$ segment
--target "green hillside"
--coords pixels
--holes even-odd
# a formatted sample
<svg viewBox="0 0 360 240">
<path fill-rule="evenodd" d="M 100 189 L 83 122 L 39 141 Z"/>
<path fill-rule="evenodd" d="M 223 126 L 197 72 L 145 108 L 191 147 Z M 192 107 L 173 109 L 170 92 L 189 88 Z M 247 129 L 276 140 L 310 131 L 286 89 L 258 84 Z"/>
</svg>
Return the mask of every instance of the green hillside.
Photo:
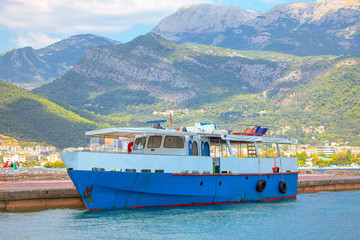
<svg viewBox="0 0 360 240">
<path fill-rule="evenodd" d="M 85 57 L 76 64 L 73 69 L 60 78 L 35 90 L 36 94 L 43 95 L 67 109 L 95 122 L 106 122 L 118 126 L 128 125 L 135 126 L 144 125 L 144 121 L 167 117 L 169 109 L 177 126 L 192 124 L 199 121 L 221 124 L 241 124 L 245 125 L 260 124 L 274 127 L 272 132 L 282 136 L 289 136 L 297 138 L 303 143 L 321 144 L 325 141 L 341 141 L 360 146 L 359 109 L 359 58 L 348 56 L 313 56 L 301 57 L 272 52 L 250 51 L 243 51 L 200 45 L 177 45 L 153 34 L 146 34 L 126 44 L 91 48 Z"/>
<path fill-rule="evenodd" d="M 360 145 L 360 67 L 358 63 L 360 59 L 356 58 L 350 58 L 338 62 L 334 70 L 324 76 L 315 78 L 309 82 L 303 82 L 291 87 L 284 88 L 284 84 L 272 87 L 278 87 L 273 95 L 266 96 L 262 93 L 246 94 L 240 94 L 208 103 L 202 103 L 198 106 L 193 108 L 187 108 L 182 103 L 174 104 L 163 102 L 148 106 L 128 107 L 110 116 L 127 116 L 134 125 L 156 118 L 169 118 L 153 114 L 154 110 L 161 112 L 171 109 L 176 111 L 172 114 L 175 127 L 201 122 L 214 122 L 218 124 L 225 124 L 228 129 L 245 129 L 246 125 L 250 126 L 256 124 L 267 126 L 271 126 L 271 132 L 277 136 L 297 138 L 303 144 L 321 145 L 326 141 L 348 142 L 349 145 Z M 349 65 L 343 65 L 344 62 L 353 62 Z M 236 128 L 233 124 L 240 124 Z M 323 125 L 323 132 L 316 129 L 322 129 Z M 283 130 L 288 127 L 288 131 Z M 311 129 L 307 133 L 306 129 Z"/>
<path fill-rule="evenodd" d="M 360 145 L 360 58 L 352 61 L 357 61 L 356 65 L 344 66 L 339 66 L 328 75 L 314 79 L 314 81 L 308 83 L 287 91 L 280 96 L 279 94 L 277 101 L 284 102 L 283 107 L 286 113 L 290 113 L 297 118 L 296 121 L 293 121 L 296 126 L 324 126 L 326 130 L 323 134 L 318 134 L 318 140 L 322 141 L 327 140 L 335 140 L 343 142 L 348 141 L 354 145 Z M 311 142 L 310 137 L 311 134 L 300 134 L 299 138 L 306 139 Z M 283 113 L 282 117 L 285 117 Z"/>
<path fill-rule="evenodd" d="M 84 132 L 96 128 L 109 126 L 105 124 L 100 124 L 93 121 L 89 120 L 61 107 L 46 99 L 10 84 L 0 81 L 0 133 L 21 140 L 44 142 L 51 144 L 57 147 L 84 146 Z M 97 122 L 102 122 L 99 118 Z"/>
<path fill-rule="evenodd" d="M 297 86 L 285 88 L 277 91 L 275 95 L 266 97 L 262 94 L 242 94 L 211 104 L 205 104 L 201 106 L 202 111 L 194 110 L 187 114 L 180 112 L 173 114 L 174 121 L 179 123 L 195 121 L 195 119 L 202 121 L 212 121 L 230 125 L 235 123 L 247 125 L 258 124 L 268 126 L 273 126 L 273 132 L 279 131 L 278 136 L 289 137 L 289 136 L 297 138 L 302 143 L 321 144 L 325 141 L 349 142 L 350 145 L 360 145 L 360 69 L 359 63 L 360 59 L 356 58 L 350 58 L 351 65 L 340 65 L 327 75 L 315 78 L 311 81 L 306 83 L 299 83 Z M 280 132 L 287 126 L 291 128 L 285 133 Z M 317 132 L 320 126 L 324 127 L 324 132 Z M 305 129 L 310 129 L 310 132 L 306 132 Z"/>
<path fill-rule="evenodd" d="M 335 57 L 328 56 L 306 57 L 300 57 L 273 52 L 243 51 L 200 45 L 177 45 L 153 34 L 148 34 L 137 38 L 126 44 L 111 46 L 94 47 L 89 50 L 86 56 L 77 63 L 74 68 L 55 81 L 34 90 L 34 93 L 44 96 L 58 103 L 62 102 L 83 109 L 106 115 L 122 112 L 130 105 L 134 107 L 141 105 L 150 107 L 154 104 L 167 102 L 180 103 L 179 106 L 187 108 L 198 108 L 210 102 L 217 102 L 232 96 L 240 94 L 258 93 L 264 91 L 290 71 L 296 70 L 309 72 L 310 76 L 316 76 L 333 64 Z M 308 76 L 300 77 L 299 81 L 306 81 L 310 80 Z"/>
</svg>

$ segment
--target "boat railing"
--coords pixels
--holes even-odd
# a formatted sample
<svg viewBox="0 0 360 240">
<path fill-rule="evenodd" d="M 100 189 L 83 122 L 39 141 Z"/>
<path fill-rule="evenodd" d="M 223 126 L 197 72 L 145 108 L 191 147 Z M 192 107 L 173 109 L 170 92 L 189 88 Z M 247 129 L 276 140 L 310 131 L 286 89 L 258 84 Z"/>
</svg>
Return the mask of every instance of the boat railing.
<svg viewBox="0 0 360 240">
<path fill-rule="evenodd" d="M 96 149 L 98 150 L 82 149 L 65 149 L 64 152 L 90 152 L 101 153 L 105 153 L 122 154 L 128 154 L 128 152 L 124 150 L 120 151 L 122 150 L 115 151 L 103 150 Z"/>
<path fill-rule="evenodd" d="M 116 154 L 123 154 L 127 155 L 130 154 L 126 151 L 110 151 L 92 150 L 86 149 L 82 150 L 76 149 L 77 150 L 67 151 L 63 151 L 66 152 L 84 152 L 99 153 Z M 158 153 L 156 154 L 138 153 L 132 152 L 131 155 L 159 155 L 164 156 L 162 155 L 173 156 L 182 156 L 199 157 L 207 157 L 211 158 L 211 156 L 192 155 L 189 155 L 173 154 L 166 153 L 162 154 Z"/>
</svg>

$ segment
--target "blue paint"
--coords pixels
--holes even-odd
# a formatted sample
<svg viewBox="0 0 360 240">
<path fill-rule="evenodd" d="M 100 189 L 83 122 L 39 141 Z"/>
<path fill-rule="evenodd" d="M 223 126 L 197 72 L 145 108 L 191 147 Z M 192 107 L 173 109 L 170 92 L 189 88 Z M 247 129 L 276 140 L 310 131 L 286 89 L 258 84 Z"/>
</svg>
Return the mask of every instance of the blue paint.
<svg viewBox="0 0 360 240">
<path fill-rule="evenodd" d="M 189 148 L 189 155 L 193 155 L 193 147 L 191 139 L 188 144 Z"/>
<path fill-rule="evenodd" d="M 204 143 L 205 142 L 201 141 L 201 156 L 206 156 L 205 153 L 205 148 Z"/>
<path fill-rule="evenodd" d="M 210 146 L 208 142 L 205 142 L 205 147 L 204 145 L 205 151 L 205 156 L 210 156 Z"/>
<path fill-rule="evenodd" d="M 207 175 L 174 175 L 170 173 L 134 173 L 98 171 L 87 171 L 76 170 L 68 172 L 75 186 L 82 197 L 88 209 L 99 209 L 122 208 L 177 205 L 198 204 L 251 201 L 263 200 L 297 195 L 297 173 L 291 174 L 261 175 L 261 179 L 268 181 L 265 190 L 261 193 L 256 191 L 256 185 L 260 178 L 260 175 L 215 175 L 211 174 Z M 279 192 L 278 186 L 282 179 L 287 183 L 287 193 L 283 194 Z M 93 186 L 91 193 L 92 202 L 84 194 L 86 190 L 89 186 Z"/>
<path fill-rule="evenodd" d="M 146 123 L 160 123 L 167 122 L 167 120 L 154 120 L 150 121 L 146 121 Z"/>
</svg>

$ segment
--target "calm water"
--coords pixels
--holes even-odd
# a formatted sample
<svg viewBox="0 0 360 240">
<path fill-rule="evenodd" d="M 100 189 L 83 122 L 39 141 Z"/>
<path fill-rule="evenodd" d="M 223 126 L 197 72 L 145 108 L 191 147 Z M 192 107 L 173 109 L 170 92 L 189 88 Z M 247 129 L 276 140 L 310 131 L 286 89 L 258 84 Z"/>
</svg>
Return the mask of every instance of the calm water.
<svg viewBox="0 0 360 240">
<path fill-rule="evenodd" d="M 337 168 L 325 169 L 313 168 L 315 169 L 310 169 L 312 170 L 320 173 L 323 174 L 326 172 L 324 171 L 331 170 L 336 170 L 351 171 L 360 171 L 360 169 L 358 168 Z"/>
<path fill-rule="evenodd" d="M 0 239 L 7 239 L 330 239 L 360 239 L 360 191 L 346 191 L 342 192 L 324 192 L 313 194 L 299 194 L 297 200 L 286 200 L 275 203 L 250 203 L 217 205 L 196 207 L 164 208 L 90 212 L 73 209 L 61 209 L 22 213 L 12 213 L 0 212 Z"/>
</svg>

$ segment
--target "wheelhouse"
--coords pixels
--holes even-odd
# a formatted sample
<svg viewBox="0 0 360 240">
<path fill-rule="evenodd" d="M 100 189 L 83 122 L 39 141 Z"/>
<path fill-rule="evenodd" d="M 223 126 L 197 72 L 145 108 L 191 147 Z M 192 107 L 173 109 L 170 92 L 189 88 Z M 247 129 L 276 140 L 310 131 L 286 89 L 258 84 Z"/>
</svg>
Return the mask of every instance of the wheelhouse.
<svg viewBox="0 0 360 240">
<path fill-rule="evenodd" d="M 172 166 L 177 166 L 178 172 L 185 169 L 187 171 L 221 173 L 230 172 L 234 173 L 253 172 L 272 172 L 274 168 L 283 171 L 297 171 L 296 157 L 291 156 L 296 154 L 296 140 L 277 138 L 261 135 L 258 136 L 250 133 L 235 133 L 225 130 L 217 130 L 215 125 L 202 125 L 196 124 L 195 127 L 186 127 L 174 129 L 150 128 L 115 128 L 91 131 L 85 134 L 92 138 L 105 138 L 105 144 L 110 139 L 116 140 L 122 138 L 128 138 L 127 148 L 116 152 L 127 154 L 127 157 L 123 156 L 121 161 L 125 161 L 135 169 L 143 168 L 141 164 L 137 164 L 137 156 L 147 155 L 146 160 L 142 157 L 142 161 L 153 162 L 153 166 L 167 165 L 170 158 L 173 159 Z M 194 167 L 187 167 L 185 163 L 185 158 L 187 163 Z M 133 155 L 135 158 L 128 158 Z"/>
</svg>

